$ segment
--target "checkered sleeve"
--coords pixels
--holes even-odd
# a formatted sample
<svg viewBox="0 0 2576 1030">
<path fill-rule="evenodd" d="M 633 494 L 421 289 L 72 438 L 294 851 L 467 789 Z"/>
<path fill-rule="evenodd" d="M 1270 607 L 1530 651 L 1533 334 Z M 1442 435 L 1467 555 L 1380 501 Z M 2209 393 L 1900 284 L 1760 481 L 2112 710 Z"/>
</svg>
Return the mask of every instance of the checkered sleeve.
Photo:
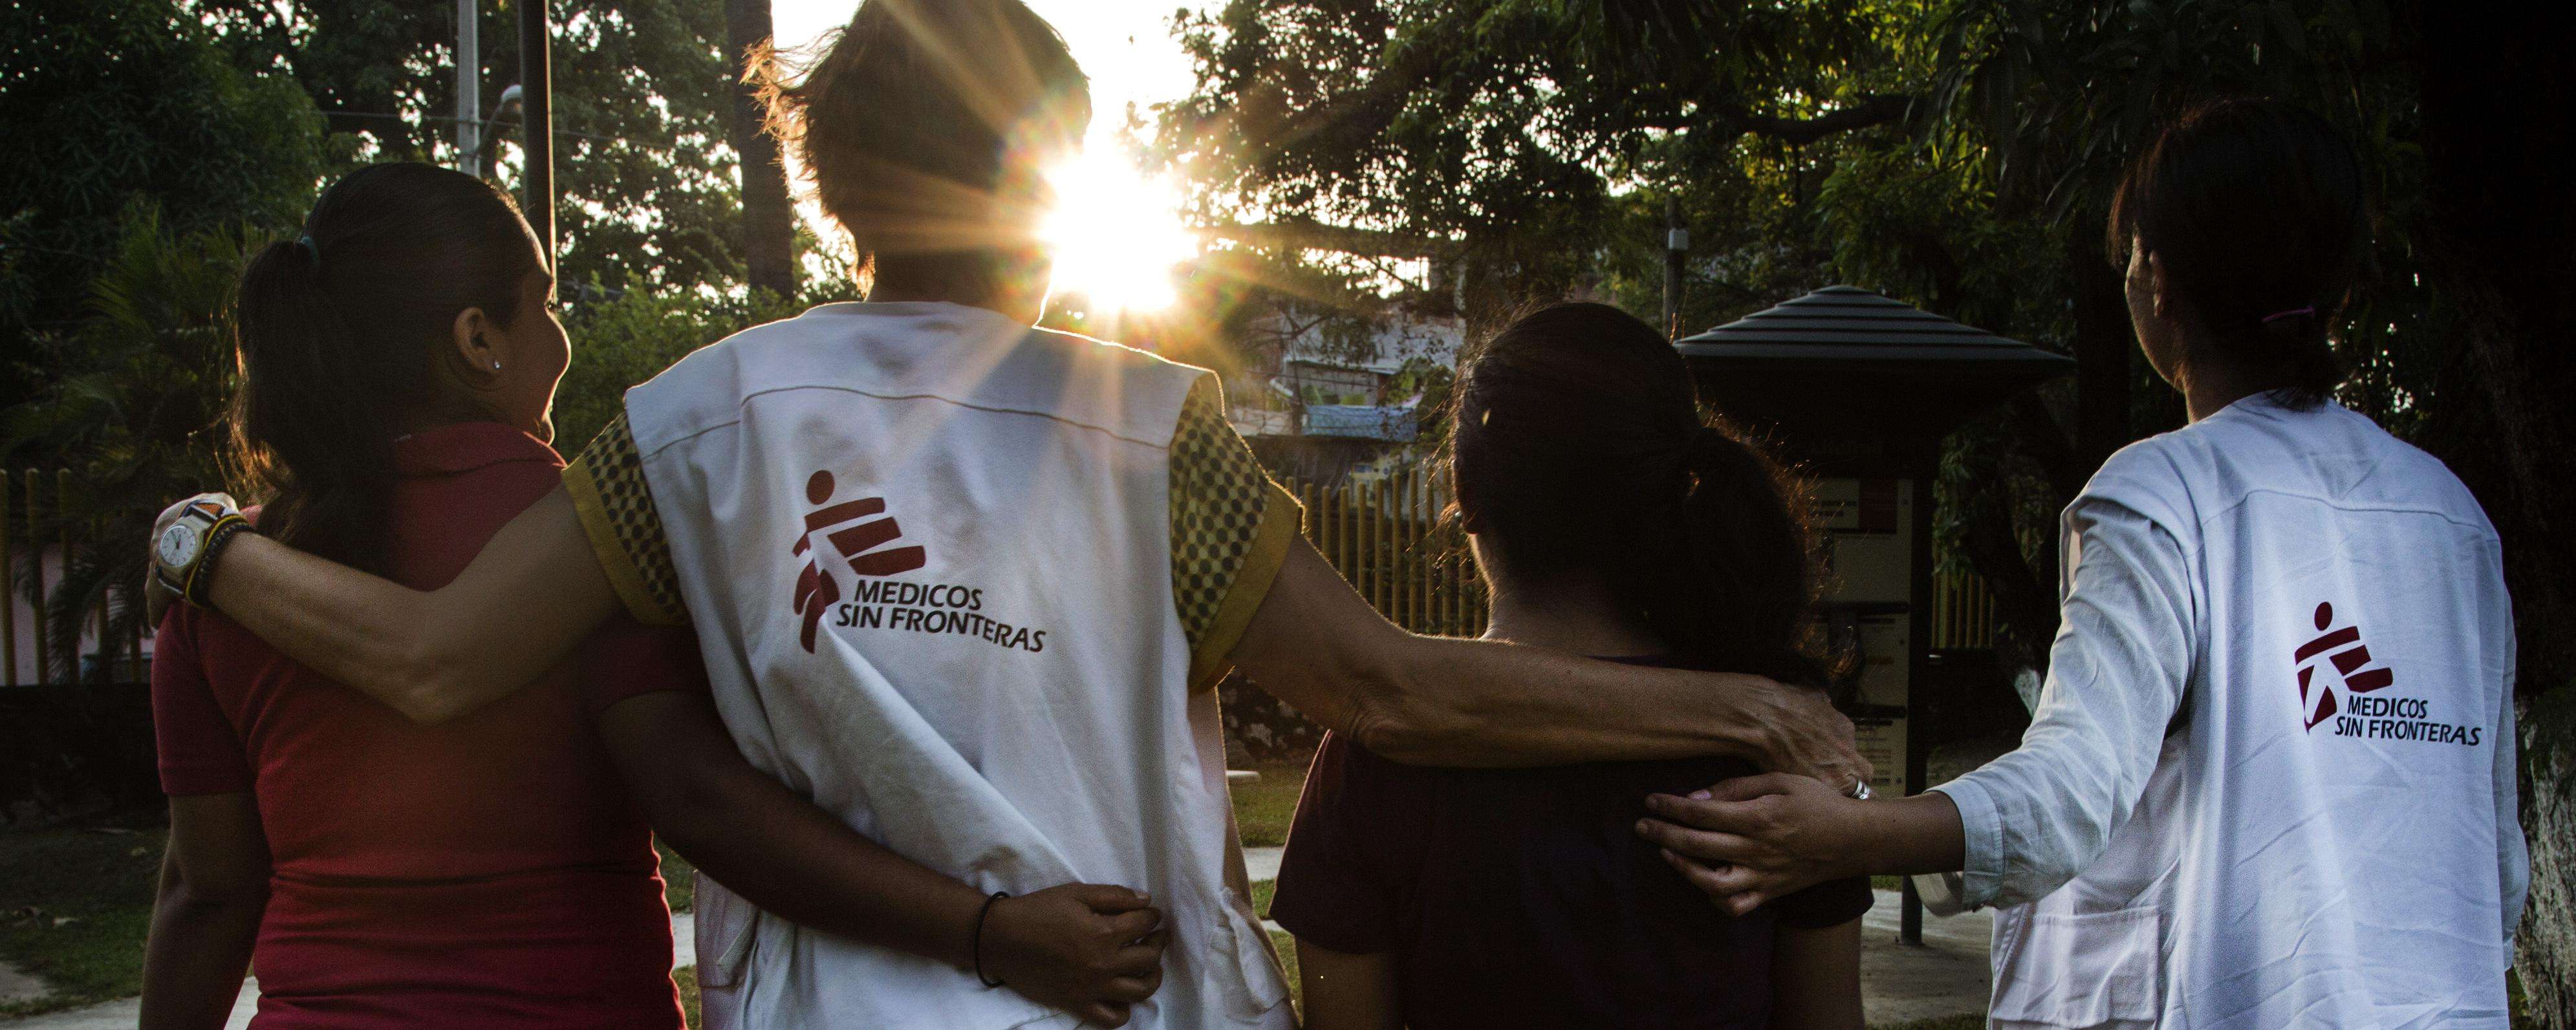
<svg viewBox="0 0 2576 1030">
<path fill-rule="evenodd" d="M 1227 421 L 1221 385 L 1213 375 L 1199 379 L 1186 397 L 1170 450 L 1170 501 L 1173 586 L 1176 605 L 1191 651 L 1190 682 L 1193 690 L 1212 686 L 1230 666 L 1227 658 L 1256 613 L 1299 531 L 1303 510 L 1290 494 L 1267 476 L 1255 455 Z"/>
<path fill-rule="evenodd" d="M 656 510 L 626 416 L 621 412 L 564 471 L 564 481 L 597 558 L 623 604 L 638 621 L 652 625 L 679 625 L 688 622 L 688 611 L 680 599 L 677 576 L 662 523 Z"/>
</svg>

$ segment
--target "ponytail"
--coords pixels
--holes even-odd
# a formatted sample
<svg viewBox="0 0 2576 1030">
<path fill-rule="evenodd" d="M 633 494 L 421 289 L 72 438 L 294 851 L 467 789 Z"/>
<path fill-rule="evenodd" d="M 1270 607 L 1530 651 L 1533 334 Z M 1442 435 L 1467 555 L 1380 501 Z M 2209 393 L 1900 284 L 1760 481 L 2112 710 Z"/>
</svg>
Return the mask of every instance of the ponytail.
<svg viewBox="0 0 2576 1030">
<path fill-rule="evenodd" d="M 1461 504 L 1517 582 L 1537 587 L 1567 576 L 1597 578 L 1621 609 L 1656 634 L 1678 658 L 1700 667 L 1756 673 L 1785 681 L 1820 684 L 1829 670 L 1818 649 L 1813 608 L 1813 550 L 1802 491 L 1767 455 L 1728 428 L 1703 423 L 1688 367 L 1661 334 L 1623 311 L 1601 304 L 1560 304 L 1520 319 L 1468 357 L 1460 372 L 1451 454 Z"/>
<path fill-rule="evenodd" d="M 409 422 L 442 408 L 441 361 L 453 361 L 452 328 L 457 314 L 474 307 L 505 329 L 538 262 L 531 235 L 506 195 L 464 173 L 420 164 L 384 164 L 354 172 L 324 191 L 299 238 L 270 244 L 252 259 L 239 282 L 235 347 L 240 378 L 230 411 L 234 459 L 264 504 L 261 531 L 291 546 L 359 568 L 382 572 L 396 481 L 395 440 Z"/>
<path fill-rule="evenodd" d="M 426 386 L 426 368 L 407 368 L 383 376 L 384 363 L 366 361 L 345 320 L 323 286 L 312 248 L 299 241 L 271 243 L 253 259 L 242 279 L 237 323 L 239 360 L 245 385 L 233 396 L 233 442 L 244 472 L 269 500 L 261 516 L 263 532 L 301 550 L 371 570 L 383 552 L 394 475 L 392 415 L 413 398 L 401 395 Z"/>
<path fill-rule="evenodd" d="M 1804 515 L 1804 493 L 1769 456 L 1729 429 L 1704 424 L 1681 446 L 1685 495 L 1671 511 L 1670 544 L 1632 549 L 1626 575 L 1613 579 L 1613 591 L 1682 656 L 1699 666 L 1760 674 L 1785 681 L 1821 684 L 1826 671 L 1814 648 L 1812 535 Z"/>
</svg>

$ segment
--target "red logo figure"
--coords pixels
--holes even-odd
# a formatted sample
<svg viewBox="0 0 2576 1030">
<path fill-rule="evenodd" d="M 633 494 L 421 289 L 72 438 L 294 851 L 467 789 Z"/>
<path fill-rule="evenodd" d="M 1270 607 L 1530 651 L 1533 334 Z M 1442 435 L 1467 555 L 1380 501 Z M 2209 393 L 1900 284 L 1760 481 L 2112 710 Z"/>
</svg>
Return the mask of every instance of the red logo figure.
<svg viewBox="0 0 2576 1030">
<path fill-rule="evenodd" d="M 2300 695 L 2308 731 L 2335 714 L 2340 707 L 2333 690 L 2321 684 L 2314 684 L 2312 700 L 2312 679 L 2318 667 L 2312 660 L 2323 656 L 2332 664 L 2348 690 L 2355 693 L 2369 693 L 2393 685 L 2393 672 L 2386 667 L 2362 668 L 2372 661 L 2367 647 L 2361 643 L 2358 626 L 2349 626 L 2328 631 L 2333 622 L 2333 610 L 2330 603 L 2321 603 L 2314 611 L 2314 625 L 2321 634 L 2299 647 L 2294 654 Z"/>
<path fill-rule="evenodd" d="M 824 536 L 857 576 L 886 576 L 921 568 L 926 562 L 926 552 L 919 545 L 880 550 L 871 550 L 901 537 L 899 526 L 893 517 L 856 521 L 885 511 L 882 498 L 863 498 L 824 507 L 835 491 L 835 480 L 828 471 L 818 471 L 809 478 L 806 488 L 809 503 L 820 507 L 804 517 L 805 531 L 797 539 L 790 553 L 807 557 L 812 535 L 842 525 Z M 814 651 L 817 629 L 823 614 L 843 597 L 836 579 L 821 563 L 819 553 L 809 556 L 795 587 L 793 610 L 802 616 L 801 645 L 810 653 Z"/>
</svg>

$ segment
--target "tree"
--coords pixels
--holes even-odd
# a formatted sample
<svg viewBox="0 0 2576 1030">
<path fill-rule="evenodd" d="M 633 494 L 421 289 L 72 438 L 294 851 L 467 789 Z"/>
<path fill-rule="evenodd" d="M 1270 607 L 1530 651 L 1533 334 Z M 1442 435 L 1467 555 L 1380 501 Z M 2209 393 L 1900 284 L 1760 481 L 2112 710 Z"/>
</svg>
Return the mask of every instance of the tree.
<svg viewBox="0 0 2576 1030">
<path fill-rule="evenodd" d="M 2440 378 L 2429 392 L 2418 440 L 2448 463 L 2474 491 L 2503 539 L 2519 629 L 2518 683 L 2528 700 L 2522 720 L 2527 788 L 2523 810 L 2533 861 L 2532 901 L 2520 938 L 2519 965 L 2532 1016 L 2543 1026 L 2576 1029 L 2576 644 L 2557 630 L 2570 617 L 2576 555 L 2565 530 L 2576 504 L 2576 483 L 2565 474 L 2566 456 L 2576 440 L 2576 364 L 2563 345 L 2576 325 L 2576 212 L 2560 195 L 2571 134 L 2564 113 L 2576 99 L 2576 78 L 2546 43 L 2553 38 L 2536 8 L 2513 8 L 2463 25 L 2451 11 L 2411 6 L 2407 14 L 2423 30 L 2412 58 L 2420 70 L 2429 202 L 2422 237 L 2428 281 L 2437 288 L 2449 325 L 2442 341 Z"/>
<path fill-rule="evenodd" d="M 575 290 L 594 281 L 605 290 L 694 288 L 743 280 L 744 231 L 726 120 L 735 92 L 720 0 L 549 0 L 556 41 L 551 57 L 561 278 Z M 282 67 L 309 92 L 334 129 L 362 139 L 364 159 L 454 162 L 454 5 L 386 0 L 192 0 L 246 67 Z M 478 4 L 486 103 L 519 74 L 516 0 Z M 496 141 L 495 175 L 507 181 L 517 174 L 517 127 L 504 123 L 486 136 Z"/>
<path fill-rule="evenodd" d="M 0 34 L 0 152 L 0 407 L 17 401 L 44 378 L 61 339 L 77 331 L 86 314 L 87 286 L 120 252 L 122 215 L 138 197 L 157 203 L 164 226 L 181 234 L 241 222 L 283 222 L 297 216 L 332 159 L 323 120 L 294 81 L 268 70 L 237 68 L 215 35 L 172 0 L 28 0 L 17 3 Z"/>
<path fill-rule="evenodd" d="M 153 518 L 168 501 L 227 481 L 218 422 L 233 381 L 232 301 L 237 278 L 247 258 L 272 237 L 239 225 L 178 231 L 150 201 L 136 201 L 123 212 L 106 266 L 81 294 L 84 319 L 48 363 L 49 376 L 34 401 L 11 408 L 0 420 L 0 456 L 40 455 L 73 473 L 75 495 L 53 503 L 49 518 L 99 521 L 80 534 L 89 545 L 72 552 L 50 599 L 49 648 L 58 666 L 40 674 L 60 678 L 76 668 L 83 613 L 107 611 L 100 639 L 124 640 L 144 617 L 136 591 L 146 571 L 140 541 L 148 537 Z"/>
</svg>

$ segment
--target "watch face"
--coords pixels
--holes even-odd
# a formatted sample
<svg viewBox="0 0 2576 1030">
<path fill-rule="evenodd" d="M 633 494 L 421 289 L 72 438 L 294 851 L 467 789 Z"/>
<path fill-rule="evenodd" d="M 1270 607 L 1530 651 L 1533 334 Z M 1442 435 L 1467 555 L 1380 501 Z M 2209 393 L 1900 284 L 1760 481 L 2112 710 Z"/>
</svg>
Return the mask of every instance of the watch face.
<svg viewBox="0 0 2576 1030">
<path fill-rule="evenodd" d="M 163 566 L 173 569 L 183 568 L 194 559 L 199 545 L 199 537 L 194 528 L 183 522 L 169 526 L 163 533 L 157 545 L 157 556 Z"/>
</svg>

